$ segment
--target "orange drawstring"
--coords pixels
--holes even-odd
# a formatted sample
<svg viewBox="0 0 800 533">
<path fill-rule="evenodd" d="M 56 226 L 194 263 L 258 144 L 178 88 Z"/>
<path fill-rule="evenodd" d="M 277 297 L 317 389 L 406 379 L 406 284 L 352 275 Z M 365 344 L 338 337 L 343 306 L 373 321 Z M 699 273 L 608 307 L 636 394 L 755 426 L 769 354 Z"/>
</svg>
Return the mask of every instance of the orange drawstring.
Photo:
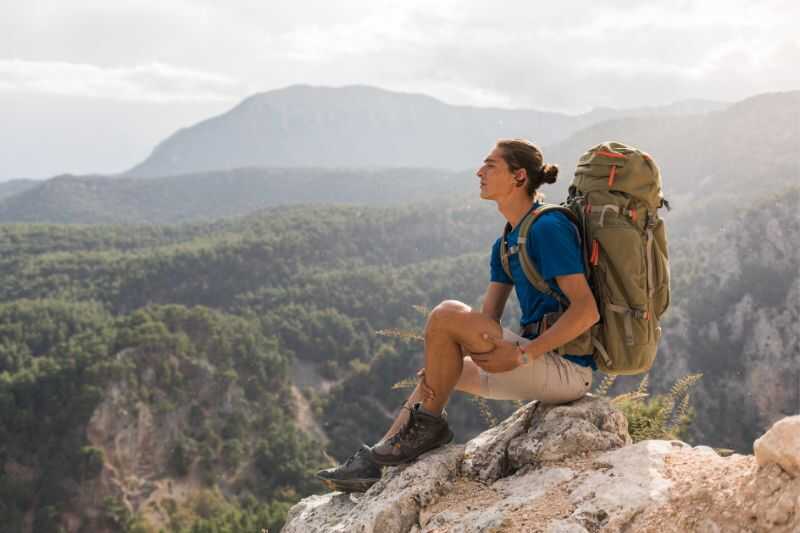
<svg viewBox="0 0 800 533">
<path fill-rule="evenodd" d="M 592 250 L 590 262 L 593 266 L 596 266 L 599 262 L 599 243 L 597 240 L 593 240 L 592 246 Z"/>
<path fill-rule="evenodd" d="M 616 165 L 612 165 L 611 168 L 609 177 L 608 182 L 608 186 L 610 189 L 613 185 L 615 176 L 616 176 Z"/>
</svg>

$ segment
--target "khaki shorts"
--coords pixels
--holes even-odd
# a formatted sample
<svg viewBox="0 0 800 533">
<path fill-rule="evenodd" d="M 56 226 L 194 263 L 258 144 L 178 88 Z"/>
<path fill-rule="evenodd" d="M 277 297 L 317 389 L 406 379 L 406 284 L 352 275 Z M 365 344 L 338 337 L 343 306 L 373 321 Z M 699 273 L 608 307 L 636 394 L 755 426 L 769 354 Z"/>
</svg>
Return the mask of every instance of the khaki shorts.
<svg viewBox="0 0 800 533">
<path fill-rule="evenodd" d="M 572 362 L 559 355 L 552 353 L 547 353 L 542 356 L 534 358 L 528 363 L 508 372 L 498 373 L 490 373 L 480 370 L 480 396 L 491 399 L 512 400 L 539 400 L 545 403 L 558 404 L 573 401 L 585 395 L 591 388 L 593 373 L 592 369 Z M 530 340 L 520 336 L 505 327 L 503 333 L 503 339 L 525 346 Z"/>
</svg>

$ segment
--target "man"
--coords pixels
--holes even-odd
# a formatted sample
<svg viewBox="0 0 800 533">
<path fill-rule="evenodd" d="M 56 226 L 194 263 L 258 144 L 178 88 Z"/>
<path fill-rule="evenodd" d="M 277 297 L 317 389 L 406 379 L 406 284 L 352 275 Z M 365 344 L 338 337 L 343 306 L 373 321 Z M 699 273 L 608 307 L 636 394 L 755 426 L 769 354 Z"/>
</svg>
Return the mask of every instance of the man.
<svg viewBox="0 0 800 533">
<path fill-rule="evenodd" d="M 466 304 L 453 300 L 443 301 L 431 311 L 425 327 L 425 366 L 420 372 L 421 379 L 396 419 L 382 439 L 372 447 L 363 446 L 341 466 L 321 471 L 318 475 L 331 489 L 364 491 L 380 478 L 380 466 L 402 464 L 413 460 L 421 454 L 451 441 L 454 436 L 442 414 L 452 390 L 458 390 L 486 398 L 530 400 L 536 399 L 549 403 L 562 403 L 581 398 L 591 387 L 592 371 L 597 368 L 591 356 L 554 354 L 554 350 L 563 346 L 590 328 L 599 318 L 596 302 L 586 280 L 582 252 L 574 226 L 561 212 L 549 212 L 541 215 L 531 229 L 526 245 L 529 256 L 551 288 L 565 297 L 570 304 L 548 329 L 539 327 L 545 314 L 558 312 L 560 308 L 555 299 L 533 287 L 523 272 L 518 255 L 513 253 L 508 256 L 509 277 L 502 265 L 499 238 L 492 248 L 490 282 L 480 311 L 474 311 Z M 515 250 L 520 222 L 540 204 L 539 186 L 543 183 L 555 183 L 558 171 L 557 166 L 544 164 L 541 151 L 528 140 L 499 140 L 478 171 L 481 198 L 494 201 L 512 229 L 505 237 L 509 250 Z M 500 319 L 513 286 L 516 291 L 522 312 L 522 337 L 500 327 Z"/>
</svg>

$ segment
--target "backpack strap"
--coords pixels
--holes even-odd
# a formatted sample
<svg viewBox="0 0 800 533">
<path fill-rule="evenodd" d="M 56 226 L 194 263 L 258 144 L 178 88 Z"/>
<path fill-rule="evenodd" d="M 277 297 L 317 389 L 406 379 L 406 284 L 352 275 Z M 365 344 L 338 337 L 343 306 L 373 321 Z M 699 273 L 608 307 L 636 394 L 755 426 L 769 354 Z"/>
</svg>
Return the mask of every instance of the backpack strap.
<svg viewBox="0 0 800 533">
<path fill-rule="evenodd" d="M 557 211 L 564 213 L 571 222 L 572 222 L 578 236 L 579 246 L 581 241 L 580 233 L 577 229 L 578 223 L 574 214 L 571 210 L 562 206 L 549 204 L 545 204 L 536 209 L 523 220 L 521 224 L 518 240 L 520 263 L 527 278 L 536 289 L 557 301 L 562 309 L 566 309 L 570 305 L 565 297 L 549 285 L 540 274 L 527 252 L 527 243 L 529 236 L 531 227 L 540 216 L 548 212 Z"/>
<path fill-rule="evenodd" d="M 513 251 L 509 249 L 507 242 L 507 237 L 511 230 L 512 229 L 510 224 L 506 223 L 503 234 L 501 238 L 500 249 L 500 256 L 502 267 L 509 279 L 511 279 L 513 284 L 513 279 L 510 267 L 509 256 L 517 252 L 518 247 L 513 247 Z"/>
</svg>

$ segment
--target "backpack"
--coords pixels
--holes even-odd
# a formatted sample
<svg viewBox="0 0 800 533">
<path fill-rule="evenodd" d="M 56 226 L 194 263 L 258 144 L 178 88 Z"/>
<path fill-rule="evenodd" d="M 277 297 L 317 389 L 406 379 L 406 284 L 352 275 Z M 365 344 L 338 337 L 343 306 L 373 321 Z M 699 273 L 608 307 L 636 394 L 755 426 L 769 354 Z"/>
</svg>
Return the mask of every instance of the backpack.
<svg viewBox="0 0 800 533">
<path fill-rule="evenodd" d="M 547 314 L 536 326 L 540 334 L 555 321 L 569 304 L 564 296 L 550 287 L 537 271 L 527 252 L 526 243 L 532 226 L 542 214 L 552 211 L 563 212 L 575 226 L 582 246 L 588 281 L 598 305 L 600 321 L 581 335 L 556 350 L 558 354 L 593 355 L 599 369 L 608 374 L 636 374 L 648 371 L 653 364 L 661 334 L 659 320 L 669 305 L 670 297 L 668 251 L 664 224 L 657 210 L 669 204 L 663 199 L 659 169 L 649 155 L 637 149 L 618 142 L 609 142 L 592 147 L 580 157 L 566 202 L 559 205 L 545 204 L 530 213 L 520 224 L 518 245 L 510 250 L 505 239 L 511 228 L 507 223 L 501 242 L 501 258 L 504 269 L 510 278 L 509 256 L 518 253 L 525 276 L 536 289 L 552 297 L 559 303 L 560 312 Z"/>
</svg>

